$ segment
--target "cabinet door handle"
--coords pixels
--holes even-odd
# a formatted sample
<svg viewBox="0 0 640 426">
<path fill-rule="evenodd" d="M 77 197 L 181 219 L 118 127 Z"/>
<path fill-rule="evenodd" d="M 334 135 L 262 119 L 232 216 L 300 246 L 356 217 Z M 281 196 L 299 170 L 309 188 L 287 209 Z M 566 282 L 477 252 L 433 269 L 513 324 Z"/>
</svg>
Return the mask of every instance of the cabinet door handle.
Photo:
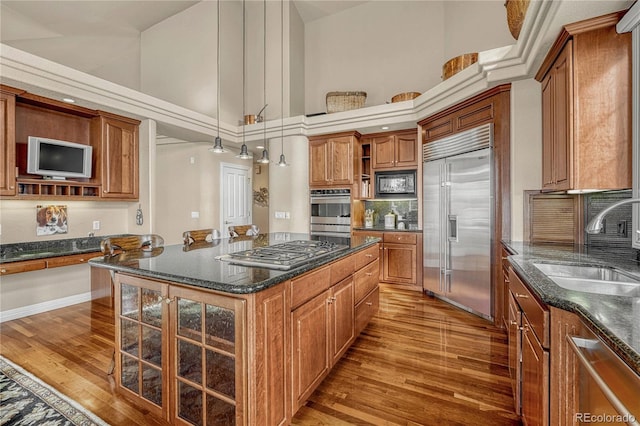
<svg viewBox="0 0 640 426">
<path fill-rule="evenodd" d="M 365 304 L 368 306 L 372 306 L 374 304 L 371 302 L 366 302 Z"/>
<path fill-rule="evenodd" d="M 365 273 L 366 276 L 371 276 L 374 274 L 370 273 Z"/>
<path fill-rule="evenodd" d="M 525 299 L 529 298 L 529 295 L 525 294 L 514 293 L 517 298 L 521 298 Z"/>
<path fill-rule="evenodd" d="M 515 321 L 512 320 L 508 323 L 510 323 L 510 325 L 516 326 L 519 324 Z"/>
<path fill-rule="evenodd" d="M 4 269 L 0 269 L 0 273 L 4 273 L 3 274 L 7 272 L 7 270 L 3 268 Z"/>
<path fill-rule="evenodd" d="M 371 254 L 366 254 L 365 257 L 366 257 L 370 258 L 374 256 Z"/>
</svg>

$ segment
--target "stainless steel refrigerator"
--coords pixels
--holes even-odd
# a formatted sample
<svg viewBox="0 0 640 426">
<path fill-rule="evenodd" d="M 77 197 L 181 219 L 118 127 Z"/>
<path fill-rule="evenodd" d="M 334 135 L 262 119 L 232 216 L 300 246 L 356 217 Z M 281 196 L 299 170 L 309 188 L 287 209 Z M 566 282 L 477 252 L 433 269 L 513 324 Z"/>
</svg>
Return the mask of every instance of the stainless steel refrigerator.
<svg viewBox="0 0 640 426">
<path fill-rule="evenodd" d="M 493 222 L 492 163 L 492 125 L 488 124 L 480 127 L 426 144 L 423 148 L 423 257 L 423 289 L 446 301 L 475 314 L 491 319 L 492 294 L 491 275 L 491 243 Z"/>
</svg>

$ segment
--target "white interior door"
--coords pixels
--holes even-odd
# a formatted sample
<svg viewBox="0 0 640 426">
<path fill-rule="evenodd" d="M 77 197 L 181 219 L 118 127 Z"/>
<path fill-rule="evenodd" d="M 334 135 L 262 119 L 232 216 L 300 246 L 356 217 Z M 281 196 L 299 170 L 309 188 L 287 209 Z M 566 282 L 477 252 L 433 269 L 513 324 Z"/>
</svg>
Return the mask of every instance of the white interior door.
<svg viewBox="0 0 640 426">
<path fill-rule="evenodd" d="M 221 163 L 221 180 L 222 184 L 221 197 L 221 230 L 224 234 L 230 226 L 250 224 L 252 221 L 252 200 L 251 169 L 246 166 L 233 164 Z"/>
</svg>

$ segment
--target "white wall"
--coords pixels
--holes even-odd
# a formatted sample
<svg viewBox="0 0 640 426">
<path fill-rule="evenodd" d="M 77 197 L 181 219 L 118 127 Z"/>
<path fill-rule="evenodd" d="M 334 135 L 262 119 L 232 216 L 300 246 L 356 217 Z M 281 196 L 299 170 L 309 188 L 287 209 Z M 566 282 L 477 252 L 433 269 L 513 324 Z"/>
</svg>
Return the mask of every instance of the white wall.
<svg viewBox="0 0 640 426">
<path fill-rule="evenodd" d="M 167 145 L 157 145 L 156 151 L 156 185 L 157 189 L 156 194 L 154 220 L 154 232 L 162 236 L 167 244 L 175 244 L 182 243 L 182 232 L 192 229 L 214 228 L 224 232 L 220 227 L 220 162 L 239 164 L 250 167 L 253 174 L 253 162 L 235 158 L 235 151 L 222 154 L 214 154 L 209 152 L 210 145 L 180 142 Z M 191 212 L 199 212 L 199 218 L 191 218 Z M 190 164 L 192 157 L 194 164 Z"/>
<path fill-rule="evenodd" d="M 454 57 L 467 53 L 478 52 L 508 45 L 515 43 L 515 39 L 511 35 L 508 28 L 504 1 L 485 0 L 477 1 L 449 1 L 445 3 L 444 12 L 444 52 L 443 63 Z"/>
<path fill-rule="evenodd" d="M 270 213 L 269 228 L 270 232 L 293 232 L 308 233 L 310 224 L 309 177 L 309 166 L 308 141 L 306 137 L 300 136 L 293 136 L 284 138 L 284 153 L 289 167 L 280 167 L 273 163 L 270 166 Z M 278 160 L 281 153 L 280 140 L 273 139 L 271 145 L 272 149 L 271 153 L 273 160 Z M 290 212 L 290 219 L 275 219 L 275 211 Z"/>
<path fill-rule="evenodd" d="M 411 2 L 371 1 L 331 16 L 308 23 L 305 29 L 305 73 L 306 113 L 326 112 L 326 93 L 333 91 L 367 91 L 366 106 L 383 104 L 395 94 L 410 91 L 423 92 L 440 82 L 440 72 L 435 64 L 443 62 L 443 3 L 428 1 Z"/>
<path fill-rule="evenodd" d="M 307 24 L 305 31 L 305 78 L 306 114 L 326 111 L 326 93 L 333 91 L 364 91 L 368 94 L 365 106 L 381 105 L 389 101 L 394 94 L 411 91 L 424 92 L 441 82 L 442 66 L 447 60 L 462 53 L 484 50 L 513 44 L 514 40 L 508 31 L 503 1 L 371 1 L 336 14 Z"/>
<path fill-rule="evenodd" d="M 533 79 L 513 82 L 511 88 L 511 209 L 511 240 L 516 241 L 522 241 L 524 228 L 523 221 L 523 191 L 540 189 L 542 180 L 542 139 L 541 92 L 540 83 Z"/>
<path fill-rule="evenodd" d="M 59 33 L 43 28 L 32 20 L 13 10 L 3 2 L 0 2 L 0 38 L 2 42 L 16 48 L 107 80 L 135 90 L 140 90 L 140 42 L 139 31 L 129 31 L 126 36 L 121 30 L 117 36 L 100 34 L 90 36 L 82 35 L 61 36 Z M 59 15 L 73 14 L 75 10 L 74 2 L 59 2 L 57 6 Z M 91 26 L 91 21 L 86 23 Z"/>
</svg>

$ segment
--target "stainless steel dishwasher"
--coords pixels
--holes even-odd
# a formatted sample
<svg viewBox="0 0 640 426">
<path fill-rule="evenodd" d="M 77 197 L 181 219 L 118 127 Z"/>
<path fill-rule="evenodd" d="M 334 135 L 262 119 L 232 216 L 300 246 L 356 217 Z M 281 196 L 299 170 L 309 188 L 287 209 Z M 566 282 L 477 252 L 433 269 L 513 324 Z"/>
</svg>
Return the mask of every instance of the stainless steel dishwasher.
<svg viewBox="0 0 640 426">
<path fill-rule="evenodd" d="M 578 383 L 576 387 L 578 392 L 577 399 L 577 410 L 574 414 L 574 424 L 605 425 L 619 424 L 624 425 L 640 426 L 640 377 L 630 368 L 610 349 L 590 332 L 588 337 L 565 336 L 577 359 Z"/>
</svg>

